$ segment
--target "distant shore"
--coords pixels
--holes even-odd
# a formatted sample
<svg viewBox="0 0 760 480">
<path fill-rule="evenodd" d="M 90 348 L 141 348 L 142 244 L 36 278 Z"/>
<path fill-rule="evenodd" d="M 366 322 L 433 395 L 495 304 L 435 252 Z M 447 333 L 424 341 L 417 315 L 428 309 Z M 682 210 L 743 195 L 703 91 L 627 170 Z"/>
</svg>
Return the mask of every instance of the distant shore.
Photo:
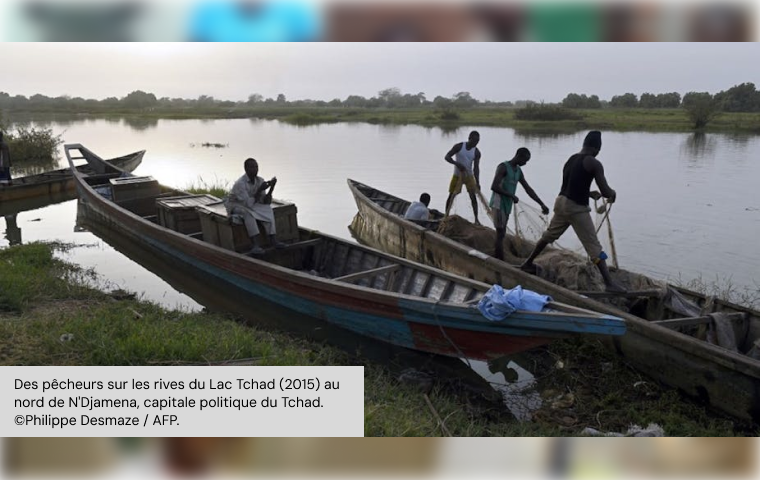
<svg viewBox="0 0 760 480">
<path fill-rule="evenodd" d="M 507 127 L 526 131 L 573 132 L 594 129 L 609 131 L 688 132 L 760 134 L 760 113 L 723 113 L 701 130 L 695 130 L 682 109 L 617 109 L 609 108 L 584 110 L 580 109 L 570 110 L 583 118 L 578 120 L 528 121 L 515 119 L 516 108 L 479 107 L 445 112 L 427 107 L 405 109 L 325 107 L 237 107 L 233 108 L 166 110 L 155 109 L 142 111 L 122 110 L 99 112 L 31 111 L 4 111 L 7 120 L 13 121 L 36 120 L 72 120 L 84 118 L 125 119 L 126 123 L 149 124 L 160 119 L 238 119 L 242 118 L 279 120 L 289 124 L 305 126 L 332 123 L 352 122 L 391 125 L 414 125 L 453 130 L 464 126 L 477 127 Z"/>
</svg>

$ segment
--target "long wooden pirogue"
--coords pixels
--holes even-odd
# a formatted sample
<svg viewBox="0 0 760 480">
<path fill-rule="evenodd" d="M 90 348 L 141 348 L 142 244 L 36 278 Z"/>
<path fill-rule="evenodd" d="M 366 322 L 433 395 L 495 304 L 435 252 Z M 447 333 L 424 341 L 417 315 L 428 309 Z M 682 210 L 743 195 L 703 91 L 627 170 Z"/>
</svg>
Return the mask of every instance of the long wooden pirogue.
<svg viewBox="0 0 760 480">
<path fill-rule="evenodd" d="M 0 185 L 0 203 L 30 199 L 36 197 L 42 197 L 76 192 L 75 182 L 70 167 L 29 176 L 14 178 L 10 186 Z M 125 171 L 130 172 L 139 166 L 145 154 L 144 150 L 105 161 Z M 84 164 L 76 167 L 81 174 L 97 173 L 90 164 Z"/>
<path fill-rule="evenodd" d="M 589 297 L 593 295 L 604 298 L 604 292 L 580 294 L 524 272 L 514 266 L 439 234 L 435 230 L 402 218 L 410 202 L 350 179 L 348 184 L 357 204 L 358 212 L 352 224 L 352 232 L 360 242 L 381 250 L 483 282 L 502 284 L 506 289 L 518 285 L 550 295 L 556 300 L 579 307 L 621 317 L 627 321 L 628 331 L 624 336 L 604 338 L 604 344 L 641 372 L 668 385 L 676 387 L 716 408 L 743 420 L 760 424 L 760 312 L 671 285 L 664 287 L 658 296 L 643 296 L 653 292 L 639 292 L 628 304 L 636 303 L 635 314 Z M 724 314 L 718 320 L 729 326 L 737 347 L 736 352 L 713 344 L 696 337 L 713 321 L 716 313 Z M 434 213 L 432 220 L 442 220 L 442 215 Z"/>
</svg>

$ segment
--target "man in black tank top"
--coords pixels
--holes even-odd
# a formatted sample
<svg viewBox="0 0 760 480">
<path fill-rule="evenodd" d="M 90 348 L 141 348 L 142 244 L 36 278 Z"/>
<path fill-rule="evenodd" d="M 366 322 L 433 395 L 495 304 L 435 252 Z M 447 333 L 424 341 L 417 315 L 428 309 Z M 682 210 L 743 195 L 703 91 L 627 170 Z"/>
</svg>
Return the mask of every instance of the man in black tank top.
<svg viewBox="0 0 760 480">
<path fill-rule="evenodd" d="M 596 157 L 601 149 L 601 131 L 591 131 L 584 140 L 583 149 L 568 160 L 563 169 L 563 181 L 560 193 L 555 202 L 554 215 L 551 222 L 528 259 L 523 264 L 520 268 L 531 273 L 536 273 L 535 259 L 549 244 L 559 239 L 568 227 L 572 226 L 592 261 L 598 266 L 608 291 L 623 292 L 623 288 L 612 280 L 606 263 L 607 255 L 602 251 L 590 213 L 589 198 L 599 199 L 603 196 L 612 204 L 616 199 L 616 192 L 608 185 L 601 162 Z M 592 181 L 596 181 L 601 193 L 590 190 Z"/>
</svg>

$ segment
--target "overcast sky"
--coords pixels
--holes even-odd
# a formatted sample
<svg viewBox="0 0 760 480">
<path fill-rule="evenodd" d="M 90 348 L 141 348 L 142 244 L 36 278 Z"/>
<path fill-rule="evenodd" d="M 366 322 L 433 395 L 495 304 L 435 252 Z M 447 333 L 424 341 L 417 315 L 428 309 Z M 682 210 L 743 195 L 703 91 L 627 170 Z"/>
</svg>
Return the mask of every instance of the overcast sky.
<svg viewBox="0 0 760 480">
<path fill-rule="evenodd" d="M 139 43 L 104 44 L 0 43 L 0 91 L 28 96 L 37 93 L 53 96 L 66 95 L 90 98 L 121 97 L 138 88 L 158 96 L 193 98 L 204 93 L 220 99 L 244 100 L 253 92 L 268 97 L 283 93 L 290 99 L 342 99 L 352 94 L 369 97 L 387 87 L 398 87 L 405 93 L 424 92 L 430 100 L 438 95 L 449 96 L 465 90 L 480 100 L 526 100 L 560 101 L 569 92 L 597 94 L 604 100 L 621 93 L 710 91 L 715 92 L 743 82 L 760 83 L 760 44 L 638 43 L 506 43 L 396 44 L 303 43 L 299 44 Z"/>
</svg>

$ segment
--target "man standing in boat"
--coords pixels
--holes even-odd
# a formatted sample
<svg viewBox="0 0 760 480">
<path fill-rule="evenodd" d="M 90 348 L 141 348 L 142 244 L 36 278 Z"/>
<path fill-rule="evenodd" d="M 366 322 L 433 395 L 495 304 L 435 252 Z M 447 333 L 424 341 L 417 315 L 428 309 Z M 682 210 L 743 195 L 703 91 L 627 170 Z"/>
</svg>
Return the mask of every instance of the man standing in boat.
<svg viewBox="0 0 760 480">
<path fill-rule="evenodd" d="M 5 184 L 9 186 L 12 182 L 10 169 L 11 165 L 10 151 L 8 146 L 4 139 L 3 133 L 4 132 L 0 131 L 0 185 Z"/>
<path fill-rule="evenodd" d="M 251 240 L 253 247 L 249 254 L 258 255 L 265 253 L 259 242 L 259 227 L 257 221 L 262 222 L 269 237 L 270 244 L 277 248 L 284 248 L 286 245 L 276 240 L 275 220 L 271 204 L 272 200 L 272 193 L 277 181 L 276 176 L 267 182 L 258 176 L 259 169 L 257 161 L 251 157 L 244 161 L 245 174 L 237 180 L 229 194 L 225 199 L 225 206 L 229 215 L 239 215 L 243 217 L 247 232 Z"/>
<path fill-rule="evenodd" d="M 518 204 L 519 198 L 515 195 L 518 182 L 529 196 L 539 204 L 544 215 L 549 214 L 549 209 L 542 201 L 526 181 L 522 168 L 530 161 L 531 153 L 527 148 L 521 147 L 517 151 L 515 156 L 510 160 L 503 162 L 498 166 L 491 186 L 492 194 L 490 206 L 493 210 L 493 222 L 497 233 L 495 245 L 495 257 L 504 261 L 503 241 L 505 237 L 508 220 L 514 204 Z"/>
<path fill-rule="evenodd" d="M 606 262 L 607 257 L 598 239 L 590 212 L 589 198 L 598 199 L 603 196 L 610 204 L 616 201 L 616 192 L 609 186 L 605 177 L 603 164 L 596 158 L 602 147 L 601 131 L 590 131 L 585 138 L 582 150 L 569 158 L 563 169 L 563 181 L 560 193 L 554 204 L 554 215 L 549 226 L 540 239 L 529 257 L 520 267 L 530 273 L 536 273 L 535 259 L 549 244 L 557 240 L 571 225 L 578 236 L 590 258 L 597 266 L 604 280 L 608 292 L 625 292 L 624 288 L 613 281 L 609 272 Z M 592 181 L 595 181 L 601 193 L 590 190 Z"/>
<path fill-rule="evenodd" d="M 454 200 L 457 195 L 461 193 L 463 184 L 465 185 L 471 200 L 475 220 L 475 224 L 480 225 L 478 218 L 478 209 L 476 195 L 480 191 L 479 172 L 479 164 L 481 156 L 480 151 L 476 148 L 481 137 L 477 131 L 473 131 L 469 134 L 468 141 L 455 144 L 445 156 L 445 160 L 449 163 L 455 166 L 454 173 L 451 180 L 449 188 L 449 194 L 446 204 L 446 216 L 448 216 Z"/>
</svg>

